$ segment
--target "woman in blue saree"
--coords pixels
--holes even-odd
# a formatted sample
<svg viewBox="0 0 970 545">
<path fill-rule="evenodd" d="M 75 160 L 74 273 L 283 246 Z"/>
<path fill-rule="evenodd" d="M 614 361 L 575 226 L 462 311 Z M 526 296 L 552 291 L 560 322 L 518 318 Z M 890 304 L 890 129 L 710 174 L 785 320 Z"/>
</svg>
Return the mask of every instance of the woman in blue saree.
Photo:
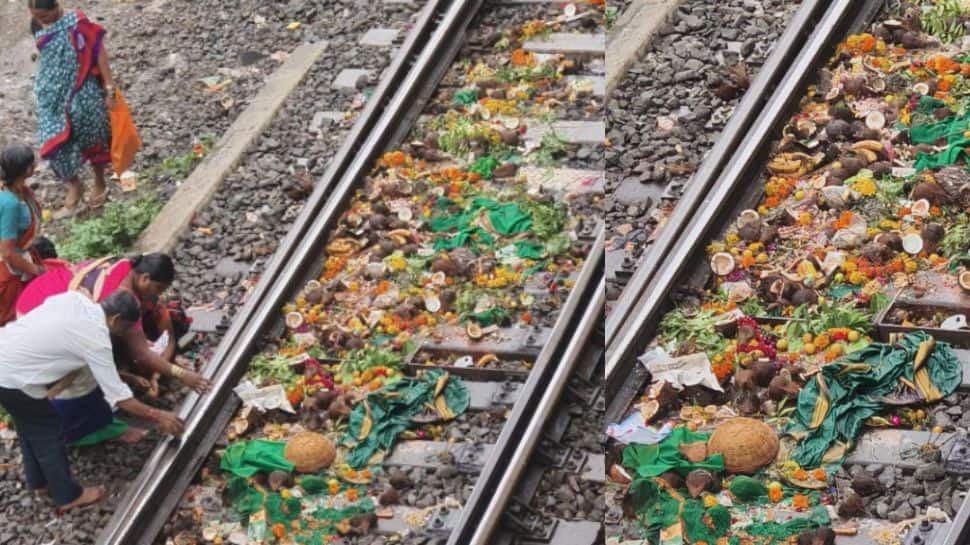
<svg viewBox="0 0 970 545">
<path fill-rule="evenodd" d="M 91 163 L 95 175 L 94 192 L 88 203 L 93 209 L 103 204 L 107 196 L 105 170 L 110 161 L 110 125 L 108 113 L 113 106 L 115 88 L 103 42 L 105 32 L 102 27 L 90 21 L 80 10 L 66 11 L 54 0 L 27 0 L 32 16 L 32 28 L 39 54 L 35 91 L 38 119 L 38 140 L 41 145 L 41 154 L 57 176 L 69 184 L 64 208 L 72 212 L 84 194 L 84 186 L 78 177 L 83 162 Z"/>
</svg>

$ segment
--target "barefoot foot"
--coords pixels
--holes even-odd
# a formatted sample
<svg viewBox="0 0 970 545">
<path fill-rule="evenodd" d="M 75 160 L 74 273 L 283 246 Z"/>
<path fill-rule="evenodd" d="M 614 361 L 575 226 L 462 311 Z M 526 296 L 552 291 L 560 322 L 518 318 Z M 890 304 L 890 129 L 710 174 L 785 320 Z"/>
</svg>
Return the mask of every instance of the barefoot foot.
<svg viewBox="0 0 970 545">
<path fill-rule="evenodd" d="M 116 441 L 126 444 L 134 444 L 139 442 L 147 436 L 149 430 L 133 427 L 128 427 L 121 435 L 116 438 Z"/>
<path fill-rule="evenodd" d="M 105 496 L 105 488 L 102 486 L 85 487 L 79 497 L 69 504 L 57 508 L 57 515 L 63 515 L 70 511 L 88 506 L 98 502 Z"/>
</svg>

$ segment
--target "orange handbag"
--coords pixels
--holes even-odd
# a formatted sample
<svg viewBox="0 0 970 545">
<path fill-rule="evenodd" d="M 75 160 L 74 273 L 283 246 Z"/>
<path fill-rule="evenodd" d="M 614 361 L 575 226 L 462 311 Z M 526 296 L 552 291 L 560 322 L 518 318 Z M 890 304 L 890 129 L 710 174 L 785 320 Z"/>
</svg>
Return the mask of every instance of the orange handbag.
<svg viewBox="0 0 970 545">
<path fill-rule="evenodd" d="M 137 152 L 141 149 L 142 143 L 139 137 L 128 107 L 120 91 L 116 91 L 114 107 L 110 113 L 111 139 L 111 157 L 113 170 L 120 177 L 131 165 Z"/>
</svg>

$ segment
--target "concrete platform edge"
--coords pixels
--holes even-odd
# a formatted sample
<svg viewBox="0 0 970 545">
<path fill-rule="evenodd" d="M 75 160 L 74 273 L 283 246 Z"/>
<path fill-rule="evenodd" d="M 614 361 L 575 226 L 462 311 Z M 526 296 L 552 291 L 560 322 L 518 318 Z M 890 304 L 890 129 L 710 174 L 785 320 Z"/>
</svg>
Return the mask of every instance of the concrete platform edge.
<svg viewBox="0 0 970 545">
<path fill-rule="evenodd" d="M 244 154 L 268 126 L 291 93 L 303 80 L 311 68 L 327 48 L 327 41 L 302 45 L 295 49 L 285 63 L 274 72 L 254 99 L 226 131 L 209 154 L 182 183 L 135 244 L 133 250 L 142 253 L 171 251 L 180 236 L 189 227 L 196 212 L 208 204 L 222 183 L 237 165 Z"/>
<path fill-rule="evenodd" d="M 650 44 L 655 33 L 677 7 L 681 4 L 682 0 L 635 0 L 620 17 L 608 34 L 606 59 L 607 69 L 607 78 L 606 95 L 610 96 L 629 67 Z"/>
</svg>

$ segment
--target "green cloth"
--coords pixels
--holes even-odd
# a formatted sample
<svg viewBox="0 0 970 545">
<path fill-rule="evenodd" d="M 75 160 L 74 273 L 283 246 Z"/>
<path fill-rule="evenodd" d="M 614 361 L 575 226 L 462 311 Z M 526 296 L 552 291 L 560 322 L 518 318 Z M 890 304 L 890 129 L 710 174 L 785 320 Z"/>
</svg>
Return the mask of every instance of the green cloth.
<svg viewBox="0 0 970 545">
<path fill-rule="evenodd" d="M 807 517 L 796 518 L 785 523 L 769 522 L 754 522 L 742 527 L 731 527 L 731 514 L 725 507 L 718 505 L 705 509 L 702 502 L 689 498 L 682 490 L 680 502 L 651 478 L 637 478 L 631 484 L 628 492 L 640 521 L 645 527 L 647 540 L 652 543 L 658 542 L 660 531 L 680 522 L 685 537 L 684 544 L 704 541 L 711 545 L 730 532 L 729 544 L 740 545 L 742 536 L 773 538 L 765 545 L 786 543 L 788 539 L 806 531 L 829 525 L 831 521 L 824 507 L 814 507 Z"/>
<path fill-rule="evenodd" d="M 629 493 L 635 509 L 647 532 L 648 540 L 652 536 L 655 540 L 661 531 L 681 521 L 685 538 L 684 543 L 695 543 L 704 541 L 712 545 L 731 529 L 731 516 L 729 511 L 720 504 L 706 509 L 702 502 L 688 497 L 682 493 L 682 502 L 675 498 L 651 478 L 638 478 L 631 483 Z"/>
<path fill-rule="evenodd" d="M 546 249 L 545 245 L 529 241 L 517 241 L 515 244 L 516 254 L 519 258 L 536 260 L 541 259 L 546 256 Z"/>
<path fill-rule="evenodd" d="M 283 455 L 285 443 L 265 440 L 253 440 L 255 441 L 233 443 L 226 450 L 220 462 L 220 469 L 240 477 L 249 477 L 261 471 L 270 472 L 274 470 L 293 471 L 294 466 L 285 459 Z"/>
<path fill-rule="evenodd" d="M 357 404 L 349 418 L 348 429 L 342 443 L 351 447 L 345 462 L 355 469 L 364 467 L 373 454 L 381 450 L 388 451 L 393 447 L 399 435 L 410 427 L 412 418 L 422 413 L 428 404 L 433 404 L 437 379 L 445 373 L 437 369 L 425 371 L 419 378 L 403 378 L 367 396 L 366 401 Z M 450 375 L 442 393 L 450 410 L 456 417 L 468 409 L 470 399 L 469 391 L 460 379 Z M 372 424 L 370 431 L 362 440 L 358 440 L 367 412 L 368 407 L 370 411 Z"/>
<path fill-rule="evenodd" d="M 115 439 L 121 436 L 128 428 L 128 424 L 114 417 L 111 423 L 71 443 L 71 446 L 78 447 L 90 446 Z"/>
<path fill-rule="evenodd" d="M 491 156 L 483 156 L 476 160 L 468 171 L 478 174 L 484 179 L 491 179 L 493 175 L 493 171 L 499 166 L 499 162 Z"/>
<path fill-rule="evenodd" d="M 460 321 L 464 322 L 468 320 L 472 320 L 483 326 L 488 326 L 499 322 L 508 317 L 508 313 L 502 308 L 493 308 L 488 310 L 479 312 L 472 312 L 464 314 L 460 317 Z"/>
<path fill-rule="evenodd" d="M 801 390 L 792 422 L 785 429 L 786 434 L 806 434 L 791 452 L 791 458 L 803 467 L 811 468 L 820 466 L 825 452 L 837 442 L 851 445 L 859 435 L 866 420 L 886 408 L 881 398 L 893 392 L 899 383 L 900 377 L 913 381 L 913 363 L 920 343 L 931 337 L 922 331 L 906 335 L 897 345 L 875 343 L 847 355 L 835 363 L 824 367 L 821 372 L 829 391 L 829 410 L 821 425 L 815 431 L 809 428 L 819 391 L 818 380 L 811 380 Z M 962 381 L 962 366 L 948 343 L 937 342 L 925 364 L 932 382 L 944 397 L 955 391 Z M 871 367 L 865 372 L 844 372 L 844 363 L 865 363 Z"/>
<path fill-rule="evenodd" d="M 466 106 L 473 104 L 478 101 L 478 90 L 475 88 L 469 88 L 467 89 L 462 89 L 456 92 L 453 97 L 453 101 L 455 105 Z"/>
<path fill-rule="evenodd" d="M 918 153 L 914 168 L 918 171 L 926 169 L 935 169 L 954 164 L 962 158 L 970 169 L 970 161 L 966 161 L 969 156 L 964 148 L 970 145 L 970 138 L 963 137 L 970 124 L 970 112 L 961 115 L 949 117 L 941 121 L 917 125 L 910 129 L 910 138 L 913 144 L 935 144 L 939 139 L 946 139 L 947 149 L 934 154 Z"/>
<path fill-rule="evenodd" d="M 637 476 L 644 478 L 658 476 L 670 470 L 674 470 L 685 476 L 694 469 L 705 469 L 713 471 L 720 471 L 724 470 L 723 456 L 719 454 L 710 455 L 704 461 L 697 463 L 691 463 L 679 453 L 678 447 L 683 444 L 698 442 L 706 442 L 710 434 L 692 432 L 682 425 L 673 429 L 670 435 L 659 443 L 651 445 L 642 445 L 630 444 L 623 450 L 622 463 L 625 468 L 635 472 Z"/>
<path fill-rule="evenodd" d="M 238 513 L 246 517 L 253 513 L 262 509 L 265 495 L 251 486 L 246 478 L 233 475 L 228 481 L 226 487 L 226 497 L 234 510 Z"/>
<path fill-rule="evenodd" d="M 928 96 L 924 95 L 919 98 L 916 109 L 914 111 L 921 114 L 932 114 L 937 110 L 944 107 L 948 107 L 944 101 Z"/>
<path fill-rule="evenodd" d="M 338 509 L 334 508 L 318 507 L 311 512 L 304 512 L 304 499 L 308 498 L 321 497 L 321 493 L 309 491 L 317 488 L 316 484 L 305 486 L 308 479 L 324 480 L 317 477 L 306 476 L 301 481 L 301 486 L 307 494 L 303 499 L 295 497 L 284 498 L 279 493 L 269 492 L 261 492 L 253 487 L 247 478 L 232 476 L 227 483 L 225 491 L 226 497 L 234 511 L 246 518 L 255 513 L 264 511 L 267 527 L 278 523 L 283 524 L 286 530 L 286 535 L 296 543 L 308 545 L 326 545 L 333 542 L 333 537 L 337 535 L 336 523 L 375 511 L 373 500 L 366 498 Z M 358 488 L 359 495 L 364 497 L 364 492 Z"/>
<path fill-rule="evenodd" d="M 436 252 L 452 250 L 456 248 L 466 246 L 473 240 L 483 245 L 490 246 L 494 243 L 494 238 L 483 229 L 474 227 L 467 227 L 462 229 L 456 234 L 450 237 L 437 239 L 434 242 L 433 247 Z"/>
<path fill-rule="evenodd" d="M 768 493 L 767 487 L 759 480 L 743 475 L 739 475 L 732 478 L 727 488 L 735 498 L 743 502 L 754 502 L 762 498 L 767 497 Z"/>
<path fill-rule="evenodd" d="M 767 543 L 785 543 L 787 539 L 807 531 L 830 525 L 831 520 L 824 506 L 814 507 L 809 516 L 796 518 L 784 523 L 780 523 L 772 521 L 752 523 L 740 529 L 737 533 L 743 533 L 750 537 L 763 537 L 774 538 Z M 741 536 L 735 535 L 729 539 L 729 545 L 738 545 L 742 543 Z"/>
<path fill-rule="evenodd" d="M 483 197 L 475 197 L 462 213 L 454 214 L 441 213 L 435 216 L 427 223 L 432 232 L 440 233 L 457 230 L 457 233 L 449 237 L 435 240 L 434 247 L 436 251 L 448 250 L 467 245 L 472 240 L 490 247 L 495 239 L 485 230 L 473 224 L 483 210 L 487 213 L 488 221 L 494 231 L 503 236 L 514 236 L 528 231 L 532 226 L 532 217 L 521 209 L 516 203 L 502 203 Z M 436 206 L 440 211 L 455 203 L 451 201 L 439 199 Z"/>
<path fill-rule="evenodd" d="M 326 480 L 318 476 L 310 475 L 300 478 L 299 485 L 303 490 L 309 494 L 318 494 L 328 490 L 328 485 Z"/>
</svg>

